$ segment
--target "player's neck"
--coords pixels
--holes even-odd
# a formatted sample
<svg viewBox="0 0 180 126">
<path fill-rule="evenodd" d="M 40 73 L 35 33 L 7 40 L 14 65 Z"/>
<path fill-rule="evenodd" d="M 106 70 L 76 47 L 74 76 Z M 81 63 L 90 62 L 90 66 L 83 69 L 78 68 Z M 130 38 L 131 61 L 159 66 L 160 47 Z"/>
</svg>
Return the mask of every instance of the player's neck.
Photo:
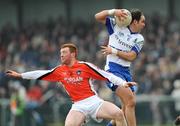
<svg viewBox="0 0 180 126">
<path fill-rule="evenodd" d="M 139 31 L 137 28 L 131 25 L 130 24 L 129 29 L 132 31 L 130 32 L 136 33 L 140 32 Z"/>
<path fill-rule="evenodd" d="M 68 66 L 71 67 L 77 62 L 77 59 L 73 58 L 75 59 L 72 59 L 70 63 L 69 62 Z"/>
</svg>

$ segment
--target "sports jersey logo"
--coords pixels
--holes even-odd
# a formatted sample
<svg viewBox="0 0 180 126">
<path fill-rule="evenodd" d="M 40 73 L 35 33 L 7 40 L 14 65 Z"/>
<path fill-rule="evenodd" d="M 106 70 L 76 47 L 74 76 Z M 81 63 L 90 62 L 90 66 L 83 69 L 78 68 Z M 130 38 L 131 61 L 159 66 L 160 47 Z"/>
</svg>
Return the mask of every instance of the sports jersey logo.
<svg viewBox="0 0 180 126">
<path fill-rule="evenodd" d="M 119 44 L 126 47 L 131 49 L 132 47 L 132 45 L 127 44 L 127 43 L 122 41 L 118 36 L 119 35 L 115 35 L 115 38 Z"/>
<path fill-rule="evenodd" d="M 126 35 L 128 36 L 127 41 L 131 41 L 129 40 L 133 37 L 130 35 Z"/>
<path fill-rule="evenodd" d="M 81 73 L 81 70 L 77 70 L 76 73 L 78 75 L 82 74 Z"/>
<path fill-rule="evenodd" d="M 124 36 L 124 33 L 120 32 L 118 32 L 118 34 L 120 37 Z"/>
<path fill-rule="evenodd" d="M 67 83 L 72 84 L 78 84 L 79 82 L 79 85 L 82 80 L 83 82 L 83 78 L 78 76 L 74 77 L 65 77 L 64 79 Z"/>
</svg>

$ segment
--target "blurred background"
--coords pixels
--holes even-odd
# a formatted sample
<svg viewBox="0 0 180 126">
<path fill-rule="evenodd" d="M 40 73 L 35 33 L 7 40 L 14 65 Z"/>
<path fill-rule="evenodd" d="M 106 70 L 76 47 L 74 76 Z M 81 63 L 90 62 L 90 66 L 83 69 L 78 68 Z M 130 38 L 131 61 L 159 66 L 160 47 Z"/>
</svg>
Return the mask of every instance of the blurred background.
<svg viewBox="0 0 180 126">
<path fill-rule="evenodd" d="M 79 59 L 91 62 L 102 68 L 104 67 L 105 59 L 99 51 L 99 46 L 107 43 L 108 37 L 105 27 L 94 20 L 94 14 L 104 9 L 121 8 L 131 9 L 138 8 L 144 12 L 146 19 L 146 26 L 142 33 L 145 39 L 145 44 L 140 54 L 132 66 L 133 76 L 134 81 L 138 82 L 136 113 L 138 126 L 172 126 L 176 116 L 180 114 L 180 12 L 180 0 L 152 0 L 148 1 L 142 0 L 0 0 L 0 126 L 63 126 L 66 115 L 71 106 L 70 100 L 63 88 L 59 84 L 42 81 L 12 79 L 7 77 L 4 72 L 9 69 L 15 70 L 19 72 L 41 69 L 51 69 L 60 63 L 59 58 L 59 49 L 60 45 L 66 42 L 73 42 L 78 45 L 79 51 Z M 106 100 L 111 101 L 120 106 L 120 102 L 114 94 L 109 89 L 105 87 L 104 82 L 95 81 L 94 85 L 100 96 Z M 99 124 L 91 120 L 87 125 L 90 126 L 105 126 L 106 121 Z"/>
</svg>

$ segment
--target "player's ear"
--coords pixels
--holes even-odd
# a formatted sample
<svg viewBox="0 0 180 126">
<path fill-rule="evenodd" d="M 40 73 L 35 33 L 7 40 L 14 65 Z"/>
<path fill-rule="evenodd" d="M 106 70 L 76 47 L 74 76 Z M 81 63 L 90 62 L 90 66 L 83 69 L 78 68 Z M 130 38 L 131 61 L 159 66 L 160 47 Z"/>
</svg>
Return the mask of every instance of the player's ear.
<svg viewBox="0 0 180 126">
<path fill-rule="evenodd" d="M 137 24 L 138 23 L 137 20 L 133 20 L 131 24 Z"/>
<path fill-rule="evenodd" d="M 72 56 L 76 58 L 76 53 L 74 52 L 70 54 L 72 55 Z"/>
</svg>

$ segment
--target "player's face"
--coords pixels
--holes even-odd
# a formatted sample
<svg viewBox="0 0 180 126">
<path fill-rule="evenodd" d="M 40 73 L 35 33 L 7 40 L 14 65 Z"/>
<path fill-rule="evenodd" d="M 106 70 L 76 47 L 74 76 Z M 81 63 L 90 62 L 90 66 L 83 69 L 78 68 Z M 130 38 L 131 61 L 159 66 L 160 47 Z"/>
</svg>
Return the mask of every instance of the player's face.
<svg viewBox="0 0 180 126">
<path fill-rule="evenodd" d="M 64 64 L 69 65 L 71 62 L 72 58 L 70 50 L 68 47 L 64 47 L 66 48 L 62 48 L 60 51 L 60 55 L 61 63 Z"/>
<path fill-rule="evenodd" d="M 139 32 L 145 27 L 145 16 L 143 14 L 140 19 L 137 23 L 137 27 Z"/>
</svg>

